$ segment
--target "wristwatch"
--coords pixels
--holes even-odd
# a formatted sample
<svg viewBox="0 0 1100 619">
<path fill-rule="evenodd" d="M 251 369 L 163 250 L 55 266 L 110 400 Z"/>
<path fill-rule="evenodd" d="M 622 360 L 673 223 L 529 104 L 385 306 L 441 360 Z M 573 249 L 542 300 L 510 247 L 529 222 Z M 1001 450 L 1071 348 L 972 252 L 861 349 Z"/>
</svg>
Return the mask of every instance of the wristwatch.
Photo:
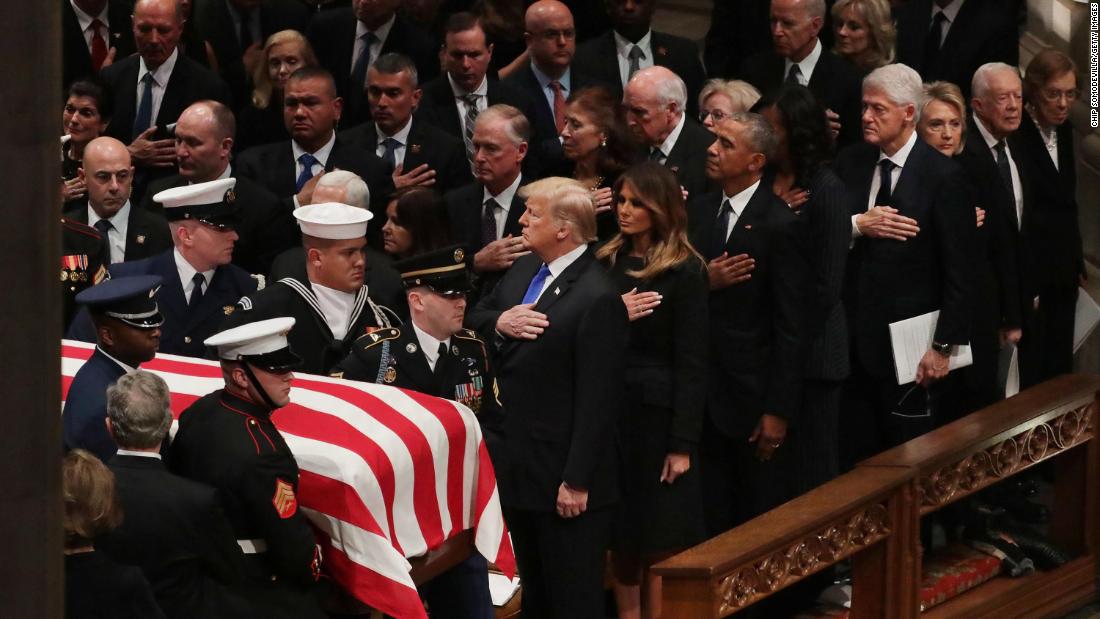
<svg viewBox="0 0 1100 619">
<path fill-rule="evenodd" d="M 949 357 L 952 351 L 953 346 L 948 343 L 944 343 L 933 341 L 931 348 L 933 351 L 945 357 Z"/>
</svg>

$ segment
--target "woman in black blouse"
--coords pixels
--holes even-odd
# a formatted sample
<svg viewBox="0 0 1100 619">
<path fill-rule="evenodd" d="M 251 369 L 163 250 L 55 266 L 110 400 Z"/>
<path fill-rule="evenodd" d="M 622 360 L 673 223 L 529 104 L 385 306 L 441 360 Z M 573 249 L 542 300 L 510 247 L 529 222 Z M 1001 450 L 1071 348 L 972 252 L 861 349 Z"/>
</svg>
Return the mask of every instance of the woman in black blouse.
<svg viewBox="0 0 1100 619">
<path fill-rule="evenodd" d="M 651 564 L 705 538 L 701 507 L 701 486 L 694 459 L 701 428 L 706 389 L 707 313 L 707 280 L 704 261 L 687 240 L 687 215 L 679 183 L 672 171 L 654 162 L 645 162 L 625 171 L 614 186 L 618 233 L 597 252 L 597 258 L 605 263 L 622 293 L 632 323 L 627 360 L 625 396 L 619 424 L 623 461 L 622 499 L 613 537 L 611 553 L 620 618 L 661 615 L 659 583 L 644 573 Z"/>
<path fill-rule="evenodd" d="M 437 249 L 451 244 L 448 212 L 441 197 L 435 190 L 422 187 L 411 187 L 397 191 L 387 206 L 386 212 L 387 218 L 382 230 L 384 252 L 397 260 Z"/>
<path fill-rule="evenodd" d="M 775 128 L 779 143 L 763 181 L 807 222 L 810 261 L 815 266 L 814 285 L 808 296 L 804 392 L 801 418 L 803 427 L 790 429 L 788 443 L 793 454 L 791 477 L 794 492 L 801 494 L 835 477 L 838 471 L 838 421 L 841 386 L 849 371 L 847 326 L 841 294 L 851 232 L 849 196 L 843 184 L 827 165 L 831 158 L 833 145 L 824 110 L 809 89 L 798 85 L 788 85 L 760 99 L 756 108 Z"/>
<path fill-rule="evenodd" d="M 283 30 L 270 35 L 264 43 L 263 52 L 263 62 L 258 63 L 252 77 L 254 87 L 247 105 L 243 105 L 239 117 L 237 134 L 234 147 L 237 153 L 254 146 L 289 140 L 283 116 L 282 93 L 289 76 L 299 68 L 316 65 L 317 61 L 309 41 L 296 30 Z"/>
<path fill-rule="evenodd" d="M 81 166 L 84 148 L 90 141 L 101 136 L 106 129 L 112 113 L 112 105 L 110 93 L 98 82 L 90 80 L 79 80 L 70 85 L 66 102 L 63 108 L 62 118 L 64 134 L 61 139 L 61 152 L 62 200 L 68 205 L 84 199 L 86 195 L 86 185 L 83 179 L 79 178 L 78 171 Z"/>
</svg>

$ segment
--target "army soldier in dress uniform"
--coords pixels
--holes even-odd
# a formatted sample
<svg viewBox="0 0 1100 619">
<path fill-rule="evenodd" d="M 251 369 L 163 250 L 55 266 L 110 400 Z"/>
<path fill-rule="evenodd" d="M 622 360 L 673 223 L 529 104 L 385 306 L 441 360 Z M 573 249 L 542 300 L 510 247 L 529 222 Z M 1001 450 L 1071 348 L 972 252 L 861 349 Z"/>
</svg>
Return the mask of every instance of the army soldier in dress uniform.
<svg viewBox="0 0 1100 619">
<path fill-rule="evenodd" d="M 300 371 L 315 374 L 325 374 L 346 355 L 355 339 L 367 332 L 401 323 L 400 319 L 388 308 L 371 299 L 364 281 L 367 225 L 372 216 L 370 211 L 339 203 L 323 203 L 300 207 L 293 212 L 301 228 L 306 262 L 306 278 L 285 277 L 253 295 L 240 298 L 237 311 L 249 314 L 249 321 L 288 315 L 297 319 L 297 327 L 289 336 L 290 345 L 304 359 Z"/>
<path fill-rule="evenodd" d="M 77 306 L 75 296 L 88 287 L 101 282 L 106 276 L 106 270 L 103 259 L 103 243 L 100 233 L 95 228 L 62 216 L 61 220 L 62 236 L 62 250 L 60 274 L 63 302 L 62 333 L 67 329 L 76 313 Z"/>
<path fill-rule="evenodd" d="M 265 585 L 264 592 L 279 600 L 277 617 L 324 617 L 311 592 L 320 574 L 321 553 L 310 527 L 297 505 L 299 469 L 288 446 L 270 418 L 273 411 L 288 404 L 293 370 L 302 360 L 290 350 L 286 337 L 295 323 L 294 318 L 282 317 L 241 324 L 206 339 L 205 344 L 217 349 L 226 386 L 203 397 L 180 414 L 178 431 L 169 451 L 168 466 L 173 473 L 216 487 L 240 546 L 255 569 L 248 576 Z"/>
</svg>

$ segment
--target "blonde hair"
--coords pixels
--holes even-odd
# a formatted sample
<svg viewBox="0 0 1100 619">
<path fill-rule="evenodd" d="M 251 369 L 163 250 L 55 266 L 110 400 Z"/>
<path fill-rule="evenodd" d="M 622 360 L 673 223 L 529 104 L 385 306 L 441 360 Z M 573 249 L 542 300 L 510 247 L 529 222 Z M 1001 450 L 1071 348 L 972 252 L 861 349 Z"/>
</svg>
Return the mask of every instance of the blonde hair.
<svg viewBox="0 0 1100 619">
<path fill-rule="evenodd" d="M 705 269 L 705 261 L 689 242 L 687 232 L 687 215 L 682 191 L 675 175 L 667 167 L 651 161 L 646 161 L 627 170 L 615 183 L 614 190 L 617 197 L 623 186 L 629 186 L 637 196 L 642 207 L 649 213 L 653 225 L 651 233 L 653 240 L 646 254 L 644 267 L 637 271 L 627 271 L 627 275 L 643 280 L 650 280 L 686 261 L 694 259 Z M 597 251 L 596 257 L 613 266 L 619 253 L 631 243 L 620 231 Z"/>
<path fill-rule="evenodd" d="M 749 111 L 761 97 L 760 91 L 747 82 L 740 80 L 726 80 L 715 78 L 705 81 L 698 100 L 701 105 L 711 96 L 715 94 L 723 94 L 731 100 L 735 111 Z"/>
<path fill-rule="evenodd" d="M 563 177 L 549 177 L 532 182 L 520 189 L 520 195 L 528 200 L 535 199 L 546 200 L 550 217 L 570 225 L 574 242 L 581 244 L 586 244 L 597 239 L 595 215 L 595 206 L 591 192 L 577 180 Z"/>
<path fill-rule="evenodd" d="M 113 473 L 94 455 L 84 449 L 74 449 L 65 456 L 62 465 L 62 490 L 64 509 L 63 523 L 66 549 L 74 549 L 91 545 L 94 539 L 118 526 L 122 519 L 122 512 L 116 498 Z"/>
<path fill-rule="evenodd" d="M 287 29 L 274 33 L 267 38 L 263 47 L 262 61 L 258 63 L 253 72 L 253 81 L 254 87 L 251 98 L 252 104 L 259 109 L 267 109 L 271 103 L 274 87 L 269 77 L 267 61 L 269 52 L 274 46 L 295 43 L 299 45 L 302 58 L 302 66 L 316 66 L 318 62 L 315 54 L 308 40 L 299 31 Z"/>
<path fill-rule="evenodd" d="M 895 46 L 897 35 L 896 27 L 892 17 L 890 2 L 886 0 L 838 0 L 831 10 L 831 14 L 834 19 L 834 24 L 839 24 L 842 19 L 841 14 L 845 9 L 852 7 L 867 23 L 872 53 L 868 55 L 868 65 L 863 69 L 874 69 L 894 62 L 896 55 Z"/>
<path fill-rule="evenodd" d="M 923 98 L 919 108 L 920 116 L 923 120 L 923 113 L 928 104 L 934 101 L 938 101 L 950 105 L 958 112 L 961 126 L 961 132 L 959 142 L 953 154 L 958 155 L 965 147 L 967 128 L 967 107 L 961 91 L 957 85 L 946 81 L 934 81 L 923 85 Z"/>
</svg>

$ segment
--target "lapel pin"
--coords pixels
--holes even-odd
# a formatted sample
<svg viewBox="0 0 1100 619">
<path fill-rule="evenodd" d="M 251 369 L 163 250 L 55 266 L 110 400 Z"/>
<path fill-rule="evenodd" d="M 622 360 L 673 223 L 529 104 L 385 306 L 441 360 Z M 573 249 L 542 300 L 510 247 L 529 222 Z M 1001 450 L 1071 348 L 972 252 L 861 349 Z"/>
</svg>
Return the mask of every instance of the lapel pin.
<svg viewBox="0 0 1100 619">
<path fill-rule="evenodd" d="M 421 145 L 419 144 L 411 144 L 409 148 L 410 148 L 411 153 L 416 154 L 420 153 L 421 149 Z"/>
<path fill-rule="evenodd" d="M 746 230 L 750 230 L 752 229 L 752 225 L 750 224 L 746 224 L 742 227 Z"/>
<path fill-rule="evenodd" d="M 679 166 L 671 166 L 670 169 L 673 173 L 678 173 L 679 171 Z"/>
<path fill-rule="evenodd" d="M 656 51 L 657 55 L 664 56 L 668 55 L 668 50 L 666 47 L 660 46 L 656 48 Z"/>
<path fill-rule="evenodd" d="M 558 287 L 556 287 L 554 291 L 555 296 L 560 294 L 560 288 Z"/>
<path fill-rule="evenodd" d="M 144 244 L 145 242 L 145 238 L 147 238 L 143 235 L 137 235 L 134 241 L 138 244 Z"/>
</svg>

